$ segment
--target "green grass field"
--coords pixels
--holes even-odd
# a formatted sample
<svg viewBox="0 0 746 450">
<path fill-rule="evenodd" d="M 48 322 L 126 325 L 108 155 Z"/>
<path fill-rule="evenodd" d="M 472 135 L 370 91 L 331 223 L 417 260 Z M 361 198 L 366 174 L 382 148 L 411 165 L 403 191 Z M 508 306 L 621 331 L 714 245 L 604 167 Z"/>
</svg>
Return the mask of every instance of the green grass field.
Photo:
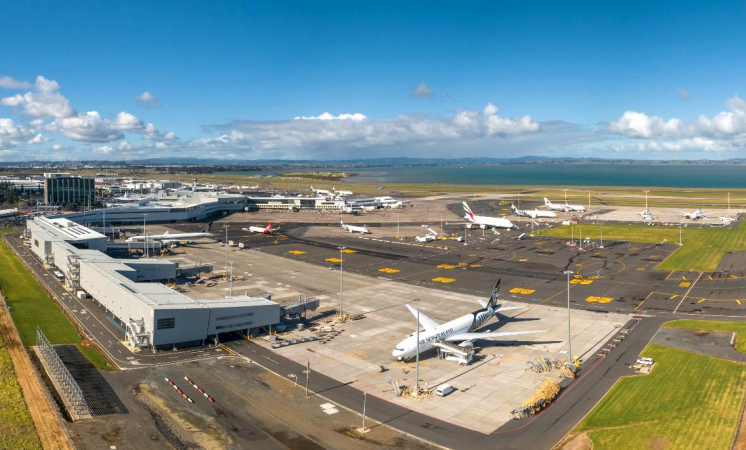
<svg viewBox="0 0 746 450">
<path fill-rule="evenodd" d="M 683 245 L 657 267 L 662 270 L 679 270 L 686 271 L 690 270 L 707 272 L 714 271 L 725 253 L 746 250 L 746 222 L 742 220 L 737 228 L 682 228 L 682 235 Z M 655 227 L 635 225 L 608 224 L 603 226 L 603 232 L 604 240 L 619 240 L 644 243 L 660 243 L 666 240 L 669 244 L 679 243 L 679 227 Z M 570 226 L 558 226 L 548 230 L 543 230 L 533 234 L 564 238 L 570 238 L 572 231 Z M 589 237 L 593 240 L 600 240 L 601 225 L 584 224 L 582 227 L 583 237 Z M 578 237 L 579 227 L 574 226 L 575 237 Z"/>
<path fill-rule="evenodd" d="M 693 320 L 675 320 L 677 321 L 667 322 L 664 326 L 665 328 L 718 331 L 733 332 L 737 332 L 737 338 L 735 348 L 740 352 L 746 354 L 746 322 L 725 322 L 715 321 Z"/>
<path fill-rule="evenodd" d="M 41 444 L 38 438 L 33 421 L 28 410 L 15 374 L 10 356 L 1 339 L 0 340 L 0 449 L 42 449 Z"/>
<path fill-rule="evenodd" d="M 746 391 L 746 365 L 652 344 L 643 351 L 644 356 L 653 358 L 657 364 L 649 375 L 622 378 L 580 424 L 573 430 L 573 434 L 586 432 L 596 449 L 612 450 L 643 449 L 723 449 L 728 450 L 737 430 Z"/>
<path fill-rule="evenodd" d="M 75 328 L 56 303 L 47 294 L 31 275 L 23 264 L 12 252 L 4 241 L 0 241 L 0 284 L 14 322 L 19 332 L 23 344 L 27 346 L 36 345 L 36 325 L 40 326 L 43 332 L 52 344 L 76 344 L 85 356 L 97 367 L 101 369 L 111 369 L 111 367 L 97 349 L 80 346 L 82 339 Z"/>
</svg>

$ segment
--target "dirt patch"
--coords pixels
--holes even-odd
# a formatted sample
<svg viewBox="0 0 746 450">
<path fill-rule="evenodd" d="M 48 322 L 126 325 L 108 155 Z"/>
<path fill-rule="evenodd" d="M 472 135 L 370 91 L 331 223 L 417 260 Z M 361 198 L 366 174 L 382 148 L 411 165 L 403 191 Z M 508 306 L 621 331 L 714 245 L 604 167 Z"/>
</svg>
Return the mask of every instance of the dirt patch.
<svg viewBox="0 0 746 450">
<path fill-rule="evenodd" d="M 28 355 L 22 345 L 20 339 L 13 326 L 9 314 L 5 308 L 0 307 L 0 333 L 13 362 L 18 381 L 28 408 L 36 428 L 37 433 L 44 449 L 74 449 L 71 444 L 54 408 L 50 398 L 44 391 L 44 387 L 35 372 Z"/>
<path fill-rule="evenodd" d="M 227 438 L 214 423 L 182 410 L 176 411 L 162 398 L 156 393 L 148 383 L 141 383 L 132 390 L 135 397 L 148 411 L 156 422 L 156 426 L 166 439 L 177 449 L 183 449 L 202 448 L 206 450 L 217 450 L 227 448 L 229 444 Z"/>
<path fill-rule="evenodd" d="M 561 450 L 591 450 L 594 448 L 592 440 L 588 437 L 587 433 L 582 433 L 573 437 L 568 440 L 563 444 L 561 443 L 557 448 Z"/>
<path fill-rule="evenodd" d="M 648 441 L 648 448 L 651 450 L 664 450 L 668 448 L 671 444 L 670 440 L 665 437 L 661 436 L 657 436 L 652 438 Z"/>
</svg>

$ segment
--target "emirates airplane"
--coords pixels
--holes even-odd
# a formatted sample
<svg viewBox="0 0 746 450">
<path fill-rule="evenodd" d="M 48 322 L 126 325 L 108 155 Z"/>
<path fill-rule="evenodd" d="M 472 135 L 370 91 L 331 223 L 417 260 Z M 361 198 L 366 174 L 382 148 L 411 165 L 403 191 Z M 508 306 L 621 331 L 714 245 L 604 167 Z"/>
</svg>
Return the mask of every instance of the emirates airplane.
<svg viewBox="0 0 746 450">
<path fill-rule="evenodd" d="M 496 218 L 485 216 L 474 215 L 466 202 L 462 203 L 463 208 L 466 213 L 464 217 L 469 223 L 465 226 L 470 229 L 476 225 L 483 229 L 492 228 L 497 228 L 512 229 L 517 227 L 509 220 L 504 218 Z"/>
</svg>

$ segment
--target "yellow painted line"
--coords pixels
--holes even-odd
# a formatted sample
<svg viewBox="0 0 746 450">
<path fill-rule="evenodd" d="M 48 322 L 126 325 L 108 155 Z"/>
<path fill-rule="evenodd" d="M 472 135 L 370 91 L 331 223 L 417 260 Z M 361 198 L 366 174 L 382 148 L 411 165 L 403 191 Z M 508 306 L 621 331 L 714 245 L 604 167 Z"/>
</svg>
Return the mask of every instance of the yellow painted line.
<svg viewBox="0 0 746 450">
<path fill-rule="evenodd" d="M 451 282 L 457 281 L 456 280 L 452 278 L 438 277 L 437 278 L 433 278 L 432 281 L 443 283 L 453 283 Z"/>
<path fill-rule="evenodd" d="M 639 271 L 643 271 L 646 269 L 643 267 L 639 267 L 635 270 Z"/>
<path fill-rule="evenodd" d="M 296 250 L 292 250 L 287 253 L 289 253 L 295 255 L 301 255 L 307 253 L 304 251 Z"/>
<path fill-rule="evenodd" d="M 460 262 L 458 265 L 458 267 L 466 267 L 468 264 L 465 262 Z"/>
<path fill-rule="evenodd" d="M 581 279 L 580 284 L 584 285 L 588 285 L 593 283 L 593 280 L 582 280 Z"/>
<path fill-rule="evenodd" d="M 740 300 L 736 300 L 736 302 L 738 305 L 742 305 L 741 304 Z"/>
<path fill-rule="evenodd" d="M 572 279 L 571 281 L 570 279 L 570 284 L 578 284 L 582 282 L 584 280 L 576 279 Z"/>
<path fill-rule="evenodd" d="M 581 279 L 582 277 L 582 275 L 576 274 L 574 276 L 575 279 Z"/>
<path fill-rule="evenodd" d="M 479 264 L 473 264 L 468 267 L 475 268 L 480 268 L 483 266 Z"/>
<path fill-rule="evenodd" d="M 533 289 L 528 289 L 516 287 L 512 289 L 508 292 L 515 294 L 521 294 L 525 295 L 534 293 L 536 291 Z"/>
<path fill-rule="evenodd" d="M 517 260 L 520 262 L 527 262 L 528 260 L 528 258 L 523 258 L 521 259 Z"/>
<path fill-rule="evenodd" d="M 606 297 L 590 296 L 586 298 L 587 303 L 588 302 L 609 303 L 614 299 L 611 297 Z"/>
<path fill-rule="evenodd" d="M 457 267 L 455 265 L 445 264 L 441 264 L 435 267 L 445 269 L 453 269 Z"/>
<path fill-rule="evenodd" d="M 340 260 L 342 259 L 331 257 L 333 258 L 327 258 L 326 260 L 327 262 L 338 263 L 342 262 L 344 260 Z"/>
<path fill-rule="evenodd" d="M 350 254 L 353 253 L 357 253 L 357 250 L 349 249 L 345 249 L 341 250 L 342 253 L 346 253 Z"/>
<path fill-rule="evenodd" d="M 378 270 L 380 271 L 379 272 L 387 273 L 391 274 L 400 272 L 400 270 L 399 269 L 389 268 L 382 268 Z"/>
<path fill-rule="evenodd" d="M 705 301 L 706 299 L 707 298 L 703 298 L 701 299 L 696 303 L 701 303 Z"/>
<path fill-rule="evenodd" d="M 678 297 L 678 295 L 671 295 L 669 298 L 669 300 L 672 300 Z"/>
<path fill-rule="evenodd" d="M 681 282 L 679 285 L 679 287 L 685 287 L 683 288 L 690 287 L 691 283 L 692 282 Z"/>
</svg>

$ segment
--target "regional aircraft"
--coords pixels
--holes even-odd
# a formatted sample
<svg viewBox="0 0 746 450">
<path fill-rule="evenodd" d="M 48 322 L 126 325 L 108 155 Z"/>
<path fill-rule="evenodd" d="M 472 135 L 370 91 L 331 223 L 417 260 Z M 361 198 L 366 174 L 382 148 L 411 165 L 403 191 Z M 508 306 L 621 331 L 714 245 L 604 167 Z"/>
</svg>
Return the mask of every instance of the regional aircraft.
<svg viewBox="0 0 746 450">
<path fill-rule="evenodd" d="M 498 280 L 488 301 L 478 300 L 482 308 L 446 323 L 441 324 L 427 316 L 410 305 L 406 305 L 410 312 L 419 319 L 420 325 L 426 329 L 419 333 L 419 353 L 424 352 L 433 348 L 438 341 L 455 342 L 460 342 L 459 347 L 466 348 L 473 347 L 473 342 L 482 339 L 488 340 L 512 336 L 545 332 L 546 330 L 505 332 L 474 332 L 484 325 L 494 316 L 505 311 L 525 308 L 525 306 L 511 307 L 500 307 L 496 304 L 499 292 L 500 280 Z M 417 355 L 417 335 L 413 333 L 396 345 L 392 353 L 393 357 L 400 361 L 409 359 Z"/>
<path fill-rule="evenodd" d="M 247 228 L 242 228 L 243 231 L 247 231 L 253 233 L 266 234 L 270 234 L 280 229 L 280 227 L 279 227 L 272 229 L 271 226 L 271 222 L 268 222 L 267 226 L 263 228 L 261 227 L 255 226 L 251 226 Z"/>
<path fill-rule="evenodd" d="M 567 212 L 586 212 L 586 207 L 581 205 L 573 205 L 566 202 L 563 205 L 551 203 L 547 198 L 544 198 L 545 206 L 552 210 L 561 210 Z"/>
<path fill-rule="evenodd" d="M 340 223 L 343 229 L 351 233 L 355 233 L 355 232 L 363 234 L 371 234 L 371 233 L 367 228 L 365 225 L 361 226 L 349 225 L 345 225 L 341 219 Z"/>
<path fill-rule="evenodd" d="M 495 218 L 491 217 L 474 215 L 466 202 L 462 203 L 463 208 L 466 213 L 464 217 L 469 223 L 466 224 L 467 228 L 471 229 L 476 225 L 483 229 L 492 228 L 499 228 L 512 229 L 517 227 L 509 220 L 504 218 Z"/>
<path fill-rule="evenodd" d="M 430 228 L 427 228 L 429 232 L 427 235 L 421 236 L 416 236 L 415 238 L 417 242 L 426 243 L 432 242 L 437 239 L 437 235 L 439 234 Z"/>
<path fill-rule="evenodd" d="M 641 211 L 640 216 L 641 216 L 643 220 L 654 220 L 654 216 L 652 212 L 648 209 Z"/>
<path fill-rule="evenodd" d="M 344 197 L 352 196 L 354 192 L 350 191 L 338 191 L 334 186 L 332 189 L 332 192 L 336 194 L 337 196 Z"/>
<path fill-rule="evenodd" d="M 522 210 L 518 209 L 515 205 L 511 203 L 511 210 L 517 215 L 523 217 L 531 217 L 532 219 L 541 218 L 556 218 L 557 216 L 555 212 L 549 211 L 542 211 L 535 208 L 532 210 Z"/>
<path fill-rule="evenodd" d="M 311 191 L 317 195 L 318 196 L 333 196 L 333 195 L 330 191 L 321 189 L 316 189 L 312 186 L 310 186 Z"/>
<path fill-rule="evenodd" d="M 682 212 L 683 216 L 681 217 L 692 220 L 697 220 L 706 218 L 705 213 L 704 215 L 701 209 L 702 208 L 700 208 L 695 211 L 691 213 L 688 213 Z"/>
<path fill-rule="evenodd" d="M 188 233 L 179 233 L 171 234 L 167 231 L 161 235 L 152 235 L 134 236 L 127 239 L 126 242 L 133 242 L 149 240 L 160 241 L 167 245 L 173 242 L 181 241 L 192 238 L 210 237 L 214 235 L 209 232 L 213 223 L 211 220 L 200 232 Z"/>
</svg>

